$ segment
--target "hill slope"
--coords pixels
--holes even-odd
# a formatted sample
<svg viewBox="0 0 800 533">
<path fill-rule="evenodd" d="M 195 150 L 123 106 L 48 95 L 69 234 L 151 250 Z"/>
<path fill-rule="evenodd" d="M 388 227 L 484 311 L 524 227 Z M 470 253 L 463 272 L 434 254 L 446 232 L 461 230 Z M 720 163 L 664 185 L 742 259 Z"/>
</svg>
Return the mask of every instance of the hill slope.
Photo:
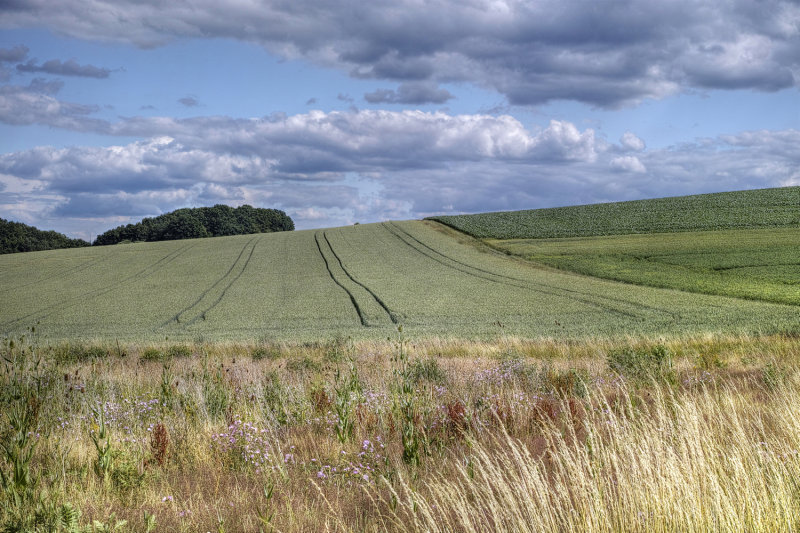
<svg viewBox="0 0 800 533">
<path fill-rule="evenodd" d="M 439 216 L 431 218 L 475 237 L 499 239 L 537 239 L 708 230 L 800 226 L 800 187 L 786 187 L 666 198 L 543 209 L 450 216 Z"/>
<path fill-rule="evenodd" d="M 289 232 L 17 254 L 0 257 L 0 334 L 19 332 L 38 321 L 40 334 L 53 339 L 93 338 L 161 341 L 168 339 L 289 339 L 298 341 L 328 339 L 336 335 L 386 339 L 401 322 L 411 336 L 495 337 L 501 335 L 576 337 L 719 331 L 782 331 L 799 328 L 797 307 L 630 285 L 541 268 L 477 247 L 474 242 L 433 222 L 392 222 L 322 230 Z"/>
<path fill-rule="evenodd" d="M 587 275 L 630 283 L 702 293 L 800 305 L 800 227 L 754 229 L 585 237 L 562 239 L 532 239 L 486 240 L 493 247 L 534 262 Z"/>
</svg>

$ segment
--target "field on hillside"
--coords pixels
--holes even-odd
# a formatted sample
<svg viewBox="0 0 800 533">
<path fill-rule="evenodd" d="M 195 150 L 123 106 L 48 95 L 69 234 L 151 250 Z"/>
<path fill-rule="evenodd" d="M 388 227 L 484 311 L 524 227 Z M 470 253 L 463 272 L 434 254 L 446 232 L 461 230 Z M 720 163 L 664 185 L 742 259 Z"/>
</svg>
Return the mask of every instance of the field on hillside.
<svg viewBox="0 0 800 533">
<path fill-rule="evenodd" d="M 328 229 L 0 255 L 0 416 L 0 530 L 9 531 L 100 532 L 417 531 L 796 531 L 800 526 L 800 419 L 796 416 L 800 394 L 800 230 L 796 218 L 798 188 L 656 202 L 647 223 L 643 203 L 608 205 L 588 231 L 666 225 L 684 232 L 561 238 L 477 239 L 436 221 L 390 222 Z M 476 219 L 496 235 L 514 218 L 500 214 Z M 581 231 L 587 210 L 577 207 L 566 230 Z M 528 215 L 521 229 L 528 233 L 542 221 Z M 703 219 L 697 209 L 713 205 L 718 209 Z"/>
<path fill-rule="evenodd" d="M 486 338 L 508 335 L 527 337 L 574 337 L 681 334 L 695 332 L 764 332 L 797 330 L 797 307 L 621 284 L 534 266 L 493 251 L 434 222 L 389 222 L 331 229 L 152 243 L 144 243 L 6 255 L 0 258 L 0 333 L 15 334 L 38 322 L 41 337 L 55 340 L 96 339 L 162 342 L 166 339 L 204 341 L 231 339 L 311 341 L 336 337 L 383 338 L 393 335 L 400 323 L 411 336 Z"/>
<path fill-rule="evenodd" d="M 745 228 L 778 227 L 800 227 L 800 186 L 666 198 L 543 209 L 451 216 L 439 216 L 431 218 L 478 238 L 511 239 L 530 239 L 649 233 L 660 233 Z"/>
<path fill-rule="evenodd" d="M 564 239 L 531 239 L 487 240 L 492 246 L 535 262 L 592 276 L 638 284 L 702 293 L 734 296 L 744 298 L 800 305 L 800 228 L 773 228 L 766 229 L 595 237 Z"/>
</svg>

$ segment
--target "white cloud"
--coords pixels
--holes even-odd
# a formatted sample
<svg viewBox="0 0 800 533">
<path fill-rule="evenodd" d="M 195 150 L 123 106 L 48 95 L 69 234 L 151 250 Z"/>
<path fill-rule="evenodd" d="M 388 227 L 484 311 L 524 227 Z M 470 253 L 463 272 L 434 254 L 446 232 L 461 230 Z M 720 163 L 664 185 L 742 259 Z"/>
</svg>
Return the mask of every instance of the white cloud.
<svg viewBox="0 0 800 533">
<path fill-rule="evenodd" d="M 633 134 L 625 134 L 616 146 L 597 139 L 592 129 L 580 130 L 572 123 L 554 120 L 544 128 L 527 128 L 512 116 L 450 115 L 445 113 L 370 111 L 311 113 L 243 120 L 220 117 L 127 119 L 101 125 L 102 130 L 124 135 L 145 135 L 145 140 L 107 147 L 36 148 L 0 155 L 0 188 L 18 207 L 13 212 L 30 220 L 59 221 L 65 227 L 98 233 L 115 224 L 186 206 L 241 203 L 279 208 L 296 215 L 298 228 L 392 219 L 416 218 L 433 214 L 519 209 L 797 184 L 800 161 L 800 133 L 796 130 L 743 132 L 665 149 L 649 149 Z"/>
<path fill-rule="evenodd" d="M 620 140 L 620 144 L 624 149 L 632 151 L 640 151 L 644 150 L 646 146 L 643 140 L 638 137 L 634 134 L 628 131 L 624 133 Z"/>
<path fill-rule="evenodd" d="M 646 172 L 646 168 L 636 156 L 620 156 L 612 159 L 609 164 L 612 168 L 624 171 L 636 173 L 642 173 Z"/>
</svg>

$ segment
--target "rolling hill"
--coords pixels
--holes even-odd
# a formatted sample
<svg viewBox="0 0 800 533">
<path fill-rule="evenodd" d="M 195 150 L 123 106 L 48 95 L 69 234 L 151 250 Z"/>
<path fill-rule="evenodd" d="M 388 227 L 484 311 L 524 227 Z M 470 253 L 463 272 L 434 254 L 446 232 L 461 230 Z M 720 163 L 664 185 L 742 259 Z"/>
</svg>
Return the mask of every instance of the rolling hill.
<svg viewBox="0 0 800 533">
<path fill-rule="evenodd" d="M 640 234 L 729 229 L 747 229 L 771 227 L 800 227 L 800 187 L 786 187 L 653 199 L 530 210 L 430 217 L 435 220 L 478 238 L 493 239 L 534 239 L 579 237 L 630 234 Z"/>
<path fill-rule="evenodd" d="M 38 323 L 41 336 L 54 339 L 115 339 L 136 341 L 254 339 L 308 341 L 349 334 L 355 338 L 387 338 L 402 323 L 409 335 L 482 338 L 500 335 L 574 337 L 678 334 L 692 332 L 747 332 L 796 330 L 799 324 L 796 306 L 625 284 L 566 272 L 521 261 L 482 246 L 480 242 L 430 220 L 358 225 L 329 229 L 121 245 L 7 255 L 0 258 L 0 334 L 14 334 Z"/>
</svg>

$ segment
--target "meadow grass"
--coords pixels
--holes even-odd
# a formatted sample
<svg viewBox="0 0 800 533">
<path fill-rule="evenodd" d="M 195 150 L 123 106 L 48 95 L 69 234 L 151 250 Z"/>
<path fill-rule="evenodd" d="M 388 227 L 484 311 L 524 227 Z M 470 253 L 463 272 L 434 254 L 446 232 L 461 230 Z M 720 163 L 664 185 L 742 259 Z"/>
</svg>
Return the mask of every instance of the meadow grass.
<svg viewBox="0 0 800 533">
<path fill-rule="evenodd" d="M 338 336 L 377 340 L 389 338 L 400 322 L 414 338 L 450 336 L 461 339 L 492 339 L 500 335 L 581 339 L 603 336 L 687 334 L 709 331 L 720 333 L 766 333 L 798 330 L 797 307 L 639 286 L 588 277 L 533 264 L 497 252 L 474 239 L 433 222 L 409 221 L 362 225 L 331 229 L 152 243 L 144 243 L 4 255 L 0 259 L 0 334 L 20 335 L 28 325 L 39 323 L 40 336 L 50 341 L 197 342 L 260 339 L 266 342 L 315 342 Z"/>
<path fill-rule="evenodd" d="M 118 526 L 120 531 L 543 531 L 792 531 L 799 522 L 800 424 L 795 407 L 800 399 L 800 339 L 793 336 L 708 335 L 571 341 L 503 336 L 490 342 L 398 337 L 390 341 L 355 341 L 343 338 L 300 344 L 262 343 L 49 344 L 34 336 L 3 346 L 2 405 L 0 520 L 10 530 L 67 531 Z M 59 525 L 67 514 L 74 518 L 70 527 Z"/>
</svg>

